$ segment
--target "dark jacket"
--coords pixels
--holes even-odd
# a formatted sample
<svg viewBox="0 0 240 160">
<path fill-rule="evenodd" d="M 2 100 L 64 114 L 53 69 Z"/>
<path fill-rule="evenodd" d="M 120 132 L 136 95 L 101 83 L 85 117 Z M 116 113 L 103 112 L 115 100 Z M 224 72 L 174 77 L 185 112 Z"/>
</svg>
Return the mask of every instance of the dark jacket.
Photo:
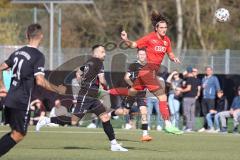
<svg viewBox="0 0 240 160">
<path fill-rule="evenodd" d="M 216 101 L 216 111 L 219 112 L 225 111 L 228 110 L 228 102 L 225 96 L 224 96 L 220 98 L 217 98 Z"/>
</svg>

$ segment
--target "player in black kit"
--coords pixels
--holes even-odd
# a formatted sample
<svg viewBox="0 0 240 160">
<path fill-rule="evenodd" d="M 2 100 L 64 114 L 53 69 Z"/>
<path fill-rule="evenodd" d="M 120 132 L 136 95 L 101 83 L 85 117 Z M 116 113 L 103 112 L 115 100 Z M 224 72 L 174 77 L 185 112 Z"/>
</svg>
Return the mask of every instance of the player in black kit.
<svg viewBox="0 0 240 160">
<path fill-rule="evenodd" d="M 74 110 L 73 117 L 72 115 L 71 121 L 72 125 L 77 125 L 80 119 L 87 113 L 93 113 L 97 115 L 101 120 L 104 131 L 108 137 L 111 144 L 111 150 L 114 151 L 128 151 L 128 150 L 119 145 L 116 140 L 115 137 L 113 128 L 110 122 L 110 117 L 106 111 L 105 107 L 103 105 L 97 98 L 99 89 L 99 85 L 106 85 L 106 81 L 104 77 L 103 63 L 105 56 L 105 50 L 103 46 L 101 45 L 95 45 L 92 49 L 92 58 L 91 58 L 84 64 L 79 68 L 83 72 L 82 77 L 81 86 L 77 100 L 77 104 Z M 45 119 L 40 120 L 37 125 L 36 129 L 38 132 L 40 128 L 45 125 L 51 123 L 58 123 L 62 120 L 59 116 L 57 121 L 50 118 L 45 117 Z"/>
<path fill-rule="evenodd" d="M 135 101 L 137 102 L 137 106 L 139 107 L 141 115 L 141 119 L 143 134 L 141 138 L 141 141 L 150 141 L 153 139 L 148 134 L 147 112 L 146 101 L 146 92 L 144 91 L 140 91 L 136 96 L 132 97 L 126 97 L 123 104 L 123 108 L 119 108 L 114 111 L 111 112 L 111 116 L 122 115 L 130 114 L 129 113 L 130 108 L 131 110 L 132 105 Z M 146 52 L 145 48 L 141 48 L 137 50 L 138 55 L 137 53 L 138 60 L 135 62 L 129 65 L 127 73 L 126 73 L 124 78 L 126 82 L 127 82 L 129 86 L 132 86 L 134 81 L 137 79 L 139 70 L 141 70 L 144 66 L 146 63 Z"/>
<path fill-rule="evenodd" d="M 26 35 L 28 39 L 28 45 L 23 47 L 16 51 L 12 53 L 6 61 L 0 65 L 0 88 L 1 92 L 6 92 L 5 86 L 2 81 L 2 71 L 11 68 L 13 72 L 10 89 L 7 94 L 5 101 L 5 112 L 6 122 L 11 126 L 11 131 L 5 135 L 0 139 L 0 157 L 6 153 L 25 137 L 30 118 L 29 114 L 31 95 L 35 85 L 36 84 L 46 89 L 62 94 L 64 94 L 67 88 L 63 86 L 56 86 L 48 82 L 44 77 L 44 62 L 45 64 L 44 55 L 37 49 L 43 37 L 42 29 L 39 24 L 32 24 L 28 26 Z"/>
</svg>

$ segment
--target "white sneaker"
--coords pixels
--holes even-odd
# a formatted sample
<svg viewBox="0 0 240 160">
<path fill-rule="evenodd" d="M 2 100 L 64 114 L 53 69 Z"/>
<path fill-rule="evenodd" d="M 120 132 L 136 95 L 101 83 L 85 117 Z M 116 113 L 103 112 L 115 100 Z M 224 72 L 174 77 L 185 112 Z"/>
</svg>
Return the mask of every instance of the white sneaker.
<svg viewBox="0 0 240 160">
<path fill-rule="evenodd" d="M 97 128 L 97 127 L 94 123 L 90 123 L 87 127 L 88 128 Z"/>
<path fill-rule="evenodd" d="M 118 144 L 114 144 L 114 146 L 112 143 L 111 147 L 111 151 L 120 151 L 124 152 L 129 151 L 127 149 L 122 147 L 122 146 Z"/>
<path fill-rule="evenodd" d="M 39 132 L 42 127 L 50 123 L 49 121 L 50 121 L 48 117 L 44 117 L 42 118 L 38 121 L 38 122 L 36 126 L 36 131 Z"/>
<path fill-rule="evenodd" d="M 128 130 L 132 128 L 132 126 L 128 123 L 126 123 L 125 128 L 126 129 Z"/>
<path fill-rule="evenodd" d="M 202 128 L 197 131 L 199 132 L 205 132 L 205 128 Z"/>
<path fill-rule="evenodd" d="M 216 129 L 215 131 L 216 133 L 220 132 L 220 129 Z"/>
<path fill-rule="evenodd" d="M 162 128 L 159 124 L 156 129 L 158 131 L 162 131 Z"/>
<path fill-rule="evenodd" d="M 215 132 L 214 128 L 211 128 L 206 131 L 209 133 L 215 133 Z"/>
<path fill-rule="evenodd" d="M 193 133 L 193 130 L 188 128 L 189 129 L 185 129 L 184 132 L 187 133 Z"/>
</svg>

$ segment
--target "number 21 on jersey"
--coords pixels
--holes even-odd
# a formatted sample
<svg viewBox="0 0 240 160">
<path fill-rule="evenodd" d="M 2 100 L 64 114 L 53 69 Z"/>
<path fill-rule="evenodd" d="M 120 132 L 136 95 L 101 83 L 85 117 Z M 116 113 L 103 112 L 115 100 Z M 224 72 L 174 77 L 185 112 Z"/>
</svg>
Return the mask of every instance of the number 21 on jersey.
<svg viewBox="0 0 240 160">
<path fill-rule="evenodd" d="M 17 57 L 15 57 L 14 60 L 14 64 L 12 68 L 13 73 L 13 77 L 15 77 L 19 80 L 20 80 L 21 72 L 22 65 L 24 61 L 24 59 L 20 59 Z"/>
</svg>

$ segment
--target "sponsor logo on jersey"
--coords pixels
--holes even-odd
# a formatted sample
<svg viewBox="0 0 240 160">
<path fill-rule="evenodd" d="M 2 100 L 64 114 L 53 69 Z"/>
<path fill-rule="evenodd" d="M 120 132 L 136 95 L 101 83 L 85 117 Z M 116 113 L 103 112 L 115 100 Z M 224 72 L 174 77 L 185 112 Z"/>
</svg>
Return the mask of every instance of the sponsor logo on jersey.
<svg viewBox="0 0 240 160">
<path fill-rule="evenodd" d="M 167 41 L 163 41 L 164 46 L 168 46 L 168 42 Z"/>
<path fill-rule="evenodd" d="M 164 46 L 155 46 L 154 50 L 155 48 L 155 51 L 160 52 L 166 52 L 166 47 Z"/>
</svg>

